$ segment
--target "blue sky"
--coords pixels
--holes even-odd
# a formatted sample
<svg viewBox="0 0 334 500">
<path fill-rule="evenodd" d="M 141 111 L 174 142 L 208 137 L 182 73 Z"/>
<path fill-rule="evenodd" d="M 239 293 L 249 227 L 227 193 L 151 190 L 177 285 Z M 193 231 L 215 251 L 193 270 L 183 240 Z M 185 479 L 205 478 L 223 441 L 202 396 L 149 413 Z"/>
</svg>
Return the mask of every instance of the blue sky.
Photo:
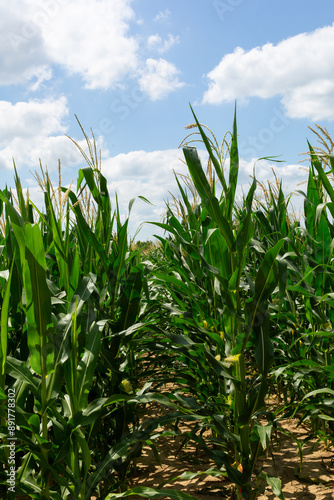
<svg viewBox="0 0 334 500">
<path fill-rule="evenodd" d="M 220 140 L 232 126 L 234 105 L 236 100 L 240 154 L 240 184 L 246 191 L 256 158 L 277 155 L 285 162 L 273 165 L 287 192 L 303 188 L 299 185 L 307 176 L 299 167 L 300 153 L 306 151 L 306 137 L 317 146 L 316 139 L 307 127 L 318 123 L 332 133 L 334 116 L 334 8 L 331 0 L 297 2 L 253 0 L 174 1 L 144 0 L 12 0 L 0 9 L 0 153 L 1 187 L 13 185 L 13 156 L 24 188 L 29 188 L 31 199 L 42 205 L 42 195 L 32 174 L 39 166 L 39 157 L 56 183 L 58 158 L 62 161 L 62 184 L 68 186 L 84 163 L 66 133 L 84 146 L 81 132 L 75 119 L 76 114 L 87 133 L 93 128 L 102 156 L 102 171 L 107 178 L 111 195 L 118 193 L 121 209 L 125 214 L 130 198 L 141 195 L 153 202 L 152 207 L 138 200 L 133 208 L 131 219 L 132 234 L 143 220 L 160 220 L 170 191 L 177 194 L 173 171 L 186 173 L 178 146 L 187 133 L 184 127 L 193 121 L 189 106 L 191 102 L 201 123 L 208 125 Z M 271 164 L 263 161 L 256 164 L 256 175 L 260 181 L 272 180 Z M 145 240 L 153 233 L 152 226 L 146 225 L 138 237 Z"/>
</svg>

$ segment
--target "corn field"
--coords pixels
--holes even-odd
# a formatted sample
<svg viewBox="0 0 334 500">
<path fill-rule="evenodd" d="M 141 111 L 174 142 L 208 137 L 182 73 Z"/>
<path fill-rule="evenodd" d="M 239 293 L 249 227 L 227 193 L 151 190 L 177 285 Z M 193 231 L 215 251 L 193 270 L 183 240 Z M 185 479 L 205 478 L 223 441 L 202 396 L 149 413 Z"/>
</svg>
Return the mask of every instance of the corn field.
<svg viewBox="0 0 334 500">
<path fill-rule="evenodd" d="M 44 192 L 44 210 L 40 210 L 24 192 L 15 169 L 15 194 L 7 188 L 0 191 L 1 240 L 0 245 L 0 441 L 0 498 L 113 500 L 135 494 L 147 498 L 167 497 L 184 500 L 192 498 L 189 494 L 167 488 L 129 487 L 129 477 L 139 461 L 144 447 L 150 447 L 159 460 L 157 438 L 167 436 L 171 439 L 180 433 L 179 422 L 189 422 L 191 429 L 184 438 L 206 453 L 212 464 L 208 473 L 232 484 L 230 498 L 255 500 L 269 484 L 277 498 L 285 499 L 280 479 L 265 472 L 262 467 L 282 418 L 298 418 L 326 450 L 334 445 L 334 263 L 334 189 L 330 180 L 334 172 L 334 155 L 319 156 L 309 143 L 309 177 L 304 196 L 304 212 L 300 221 L 291 216 L 282 185 L 268 188 L 265 199 L 256 199 L 256 174 L 242 202 L 236 198 L 239 168 L 236 116 L 230 142 L 224 142 L 231 162 L 227 174 L 224 169 L 225 157 L 194 115 L 196 129 L 209 157 L 209 170 L 204 169 L 194 144 L 183 143 L 183 154 L 189 173 L 190 194 L 179 176 L 175 179 L 179 194 L 173 198 L 176 206 L 168 205 L 164 222 L 150 223 L 164 231 L 157 244 L 145 252 L 131 242 L 128 232 L 129 218 L 122 219 L 118 204 L 112 208 L 106 179 L 103 175 L 94 140 L 87 139 L 88 154 L 82 151 L 88 165 L 79 171 L 76 189 L 53 186 L 46 171 L 39 179 Z M 145 412 L 152 402 L 166 409 L 158 418 L 149 418 Z M 298 440 L 301 471 L 304 443 Z M 275 400 L 274 409 L 267 401 Z"/>
</svg>

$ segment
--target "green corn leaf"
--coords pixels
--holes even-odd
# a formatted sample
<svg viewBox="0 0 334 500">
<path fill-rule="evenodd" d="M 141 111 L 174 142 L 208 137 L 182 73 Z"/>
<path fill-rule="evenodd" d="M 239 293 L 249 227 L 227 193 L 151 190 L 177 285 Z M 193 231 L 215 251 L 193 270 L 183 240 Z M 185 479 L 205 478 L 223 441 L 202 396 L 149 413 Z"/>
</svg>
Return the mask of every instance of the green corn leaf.
<svg viewBox="0 0 334 500">
<path fill-rule="evenodd" d="M 81 237 L 85 247 L 88 245 L 95 250 L 101 259 L 101 263 L 107 273 L 108 271 L 108 258 L 105 250 L 101 242 L 99 242 L 94 233 L 89 226 L 83 216 L 81 210 L 78 200 L 74 193 L 71 190 L 68 195 L 72 203 L 72 208 L 75 213 L 77 222 L 77 227 L 80 232 Z M 66 191 L 65 188 L 62 188 L 63 191 Z"/>
<path fill-rule="evenodd" d="M 254 305 L 254 311 L 257 312 L 261 303 L 268 299 L 278 283 L 278 270 L 277 259 L 286 239 L 282 239 L 277 242 L 275 246 L 269 249 L 264 256 L 256 277 L 255 284 L 255 296 L 248 302 Z"/>
<path fill-rule="evenodd" d="M 186 147 L 183 150 L 188 167 L 190 173 L 203 204 L 212 218 L 217 224 L 231 252 L 234 248 L 234 243 L 232 230 L 228 222 L 224 217 L 222 213 L 221 208 L 217 199 L 213 194 L 204 172 L 196 148 Z"/>
<path fill-rule="evenodd" d="M 78 172 L 77 189 L 78 192 L 83 180 L 85 179 L 90 191 L 98 205 L 103 205 L 101 204 L 100 193 L 98 187 L 96 186 L 94 174 L 94 169 L 89 166 L 78 170 L 80 171 Z M 81 193 L 84 188 L 84 186 L 81 190 Z"/>
<path fill-rule="evenodd" d="M 287 275 L 288 261 L 283 258 L 277 257 L 278 271 L 279 294 L 280 303 L 280 307 L 281 307 L 283 303 L 285 298 L 285 294 L 287 286 Z"/>
<path fill-rule="evenodd" d="M 107 320 L 102 320 L 92 325 L 88 333 L 84 352 L 77 369 L 77 377 L 78 393 L 77 397 L 79 409 L 83 409 L 87 407 L 88 403 L 88 398 L 89 392 L 93 383 L 93 378 L 97 362 L 101 347 L 101 334 Z"/>
<path fill-rule="evenodd" d="M 11 223 L 18 248 L 19 252 L 18 253 L 20 257 L 21 263 L 22 268 L 25 260 L 25 239 L 24 222 L 22 218 L 15 209 L 4 192 L 0 190 L 0 198 L 6 205 L 6 211 Z"/>
<path fill-rule="evenodd" d="M 236 246 L 239 254 L 239 260 L 241 266 L 244 256 L 248 247 L 250 241 L 253 235 L 252 212 L 252 204 L 254 195 L 256 188 L 256 180 L 254 176 L 251 187 L 247 195 L 246 202 L 246 215 L 241 221 L 237 236 L 236 242 Z"/>
<path fill-rule="evenodd" d="M 67 437 L 61 446 L 55 458 L 53 463 L 56 464 L 59 462 L 60 462 L 67 456 L 70 451 L 71 445 L 71 441 L 70 437 Z"/>
<path fill-rule="evenodd" d="M 107 401 L 107 398 L 98 398 L 91 401 L 86 408 L 75 413 L 68 423 L 69 427 L 73 429 L 83 427 L 91 424 L 97 420 L 101 415 L 103 413 L 104 407 Z"/>
<path fill-rule="evenodd" d="M 31 415 L 28 420 L 29 425 L 34 433 L 37 434 L 41 433 L 40 432 L 40 420 L 38 415 L 36 414 L 32 415 Z"/>
<path fill-rule="evenodd" d="M 334 395 L 334 390 L 333 390 L 329 388 L 320 388 L 322 389 L 317 389 L 306 394 L 302 399 L 302 401 L 311 397 L 315 395 L 322 394 L 329 394 Z"/>
<path fill-rule="evenodd" d="M 213 152 L 207 137 L 193 110 L 194 109 L 190 106 L 192 112 L 199 131 L 201 135 L 204 144 L 206 148 L 213 165 L 218 177 L 219 181 L 220 181 L 223 188 L 223 191 L 226 195 L 228 190 L 224 174 L 218 160 L 217 159 Z"/>
<path fill-rule="evenodd" d="M 274 359 L 274 351 L 270 337 L 270 324 L 269 315 L 263 310 L 263 319 L 259 326 L 253 327 L 256 333 L 255 348 L 254 352 L 256 361 L 260 371 L 263 376 L 266 376 L 272 363 Z"/>
<path fill-rule="evenodd" d="M 54 339 L 55 350 L 54 361 L 55 370 L 47 377 L 47 399 L 50 400 L 58 394 L 62 382 L 63 370 L 63 366 L 68 359 L 71 353 L 70 344 L 70 338 L 74 313 L 78 317 L 81 313 L 86 302 L 94 291 L 96 291 L 95 283 L 96 279 L 95 275 L 91 275 L 82 279 L 77 289 L 73 295 L 69 305 L 67 314 L 58 322 Z"/>
<path fill-rule="evenodd" d="M 315 223 L 316 213 L 316 207 L 322 202 L 319 196 L 319 192 L 314 177 L 315 177 L 314 170 L 311 165 L 309 173 L 308 183 L 307 190 L 307 196 L 305 196 L 304 204 L 305 222 L 306 227 L 308 232 L 313 239 L 317 238 L 316 237 L 315 229 L 316 225 Z"/>
<path fill-rule="evenodd" d="M 72 434 L 73 439 L 74 443 L 76 441 L 79 445 L 81 449 L 81 454 L 84 467 L 82 480 L 85 481 L 89 471 L 91 464 L 91 452 L 89 448 L 88 444 L 85 438 L 83 437 L 82 432 L 78 431 L 74 431 Z"/>
<path fill-rule="evenodd" d="M 224 472 L 223 472 L 218 469 L 211 468 L 205 471 L 197 472 L 186 471 L 179 475 L 168 480 L 168 482 L 170 482 L 181 479 L 188 480 L 188 481 L 198 477 L 202 475 L 207 475 L 215 477 L 220 477 L 220 478 L 224 477 Z"/>
<path fill-rule="evenodd" d="M 36 480 L 34 480 L 30 475 L 25 478 L 24 487 L 24 488 L 28 488 L 25 491 L 31 493 L 31 492 L 36 495 L 42 495 L 42 489 Z M 28 489 L 30 487 L 31 488 L 30 490 Z"/>
<path fill-rule="evenodd" d="M 94 169 L 90 167 L 85 168 L 81 169 L 80 168 L 77 186 L 78 191 L 83 179 L 85 179 L 91 193 L 99 208 L 97 220 L 95 226 L 95 233 L 100 236 L 103 241 L 107 241 L 110 240 L 112 229 L 111 205 L 107 185 L 107 181 L 98 168 Z"/>
<path fill-rule="evenodd" d="M 105 403 L 105 407 L 116 402 L 126 401 L 130 403 L 132 402 L 143 403 L 148 403 L 157 402 L 171 408 L 176 408 L 176 404 L 172 402 L 173 395 L 165 395 L 157 393 L 147 393 L 142 395 L 134 396 L 123 394 L 115 394 L 109 397 Z"/>
<path fill-rule="evenodd" d="M 64 287 L 66 292 L 69 293 L 69 277 L 68 260 L 68 256 L 62 236 L 61 225 L 61 219 L 57 221 L 52 202 L 50 191 L 50 184 L 48 180 L 46 195 L 48 199 L 48 214 L 50 222 L 50 229 L 52 237 L 54 244 L 55 254 L 59 270 L 61 283 Z"/>
<path fill-rule="evenodd" d="M 309 150 L 310 148 L 311 157 L 311 161 L 313 166 L 317 171 L 323 185 L 329 196 L 331 201 L 334 202 L 334 190 L 321 164 L 309 142 L 308 141 Z M 334 208 L 330 207 L 331 212 L 333 217 L 334 215 Z"/>
<path fill-rule="evenodd" d="M 281 500 L 285 500 L 284 493 L 283 495 L 281 480 L 277 477 L 271 476 L 268 474 L 264 472 L 263 472 L 259 475 L 262 477 L 266 480 L 267 484 L 271 487 L 274 494 Z"/>
<path fill-rule="evenodd" d="M 73 294 L 77 288 L 79 284 L 80 276 L 80 261 L 79 252 L 77 248 L 76 247 L 74 254 L 74 256 L 72 262 L 69 281 L 69 289 L 67 298 L 71 301 Z"/>
<path fill-rule="evenodd" d="M 26 310 L 28 326 L 28 343 L 31 355 L 30 362 L 33 369 L 36 373 L 45 377 L 53 371 L 54 351 L 54 347 L 50 335 L 52 326 L 51 313 L 51 298 L 46 279 L 46 265 L 43 242 L 39 226 L 28 223 L 25 228 L 26 236 L 26 264 L 24 270 L 24 285 L 27 304 Z"/>
<path fill-rule="evenodd" d="M 327 207 L 329 208 L 331 212 L 334 208 L 334 202 L 327 202 L 325 203 L 320 203 L 316 208 L 316 214 L 315 221 L 315 225 L 318 225 L 322 215 L 325 215 L 326 217 L 326 212 L 325 208 Z M 328 219 L 327 217 L 327 224 L 330 225 Z"/>
<path fill-rule="evenodd" d="M 272 424 L 263 425 L 259 424 L 256 424 L 256 429 L 258 433 L 263 451 L 265 451 L 266 450 L 271 438 L 272 428 Z"/>
<path fill-rule="evenodd" d="M 218 431 L 219 435 L 235 443 L 240 443 L 240 436 L 231 432 L 228 427 L 228 422 L 226 422 L 226 420 L 225 416 L 219 415 L 215 415 L 215 414 L 211 416 L 215 426 L 215 429 Z"/>
<path fill-rule="evenodd" d="M 285 239 L 281 239 L 276 245 L 268 250 L 265 255 L 258 271 L 255 282 L 255 293 L 253 298 L 246 302 L 249 330 L 243 342 L 242 351 L 245 347 L 253 327 L 258 333 L 257 345 L 258 365 L 264 373 L 268 368 L 272 361 L 272 353 L 271 342 L 269 338 L 269 330 L 267 324 L 267 301 L 271 294 L 274 290 L 278 282 L 278 269 L 277 258 L 284 244 Z"/>
<path fill-rule="evenodd" d="M 13 158 L 14 174 L 14 178 L 15 182 L 17 199 L 18 199 L 21 216 L 24 221 L 28 220 L 26 205 L 24 198 L 22 187 L 20 179 L 17 173 L 17 171 L 14 159 Z"/>
<path fill-rule="evenodd" d="M 141 269 L 132 268 L 133 269 L 128 276 L 124 285 L 123 285 L 121 294 L 118 301 L 118 305 L 121 310 L 120 316 L 118 322 L 118 326 L 123 330 L 127 329 L 130 326 L 135 323 L 138 315 L 140 303 L 142 287 L 142 273 Z"/>
<path fill-rule="evenodd" d="M 8 356 L 6 360 L 6 372 L 14 378 L 28 385 L 29 388 L 38 400 L 40 398 L 39 393 L 39 388 L 40 382 L 32 373 L 27 367 L 25 362 L 12 357 Z"/>
<path fill-rule="evenodd" d="M 121 441 L 111 448 L 99 466 L 89 477 L 87 481 L 87 485 L 88 489 L 87 495 L 91 495 L 94 490 L 96 485 L 107 475 L 109 470 L 112 469 L 114 464 L 125 460 L 133 450 L 132 446 L 135 442 L 138 448 L 142 445 L 138 440 L 138 434 L 132 433 Z"/>
<path fill-rule="evenodd" d="M 0 348 L 0 385 L 2 388 L 5 380 L 5 369 L 7 353 L 8 322 L 9 317 L 10 297 L 11 282 L 13 273 L 14 259 L 13 259 L 9 273 L 4 294 L 1 311 L 1 317 Z"/>
<path fill-rule="evenodd" d="M 227 194 L 226 199 L 226 217 L 228 221 L 232 222 L 232 212 L 234 207 L 235 199 L 235 194 L 237 185 L 239 169 L 239 158 L 237 140 L 237 133 L 236 110 L 236 105 L 235 107 L 232 138 L 230 149 L 230 159 L 229 178 L 229 182 Z"/>
</svg>

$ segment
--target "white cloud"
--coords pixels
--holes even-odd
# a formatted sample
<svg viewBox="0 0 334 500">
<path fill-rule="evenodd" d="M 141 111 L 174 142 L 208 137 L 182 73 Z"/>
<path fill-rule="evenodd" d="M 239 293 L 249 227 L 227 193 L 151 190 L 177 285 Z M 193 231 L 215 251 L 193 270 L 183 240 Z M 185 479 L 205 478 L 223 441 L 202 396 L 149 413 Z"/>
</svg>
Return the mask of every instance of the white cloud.
<svg viewBox="0 0 334 500">
<path fill-rule="evenodd" d="M 154 50 L 155 50 L 159 53 L 162 54 L 168 51 L 172 46 L 176 44 L 180 41 L 178 36 L 175 36 L 171 34 L 168 34 L 168 38 L 163 41 L 160 35 L 156 34 L 149 36 L 149 37 L 147 41 L 148 48 Z"/>
<path fill-rule="evenodd" d="M 142 75 L 139 79 L 140 88 L 148 94 L 149 98 L 153 101 L 165 98 L 173 91 L 184 86 L 184 82 L 180 82 L 178 76 L 180 72 L 173 63 L 171 63 L 162 58 L 157 59 L 150 58 L 146 60 L 146 65 L 145 70 L 142 71 Z"/>
<path fill-rule="evenodd" d="M 140 200 L 137 201 L 131 215 L 131 229 L 133 234 L 140 224 L 146 221 L 160 222 L 163 215 L 166 211 L 165 201 L 171 197 L 169 191 L 177 194 L 177 187 L 174 176 L 173 171 L 186 173 L 187 169 L 184 163 L 180 160 L 183 156 L 182 151 L 177 149 L 148 152 L 144 151 L 134 151 L 107 158 L 102 161 L 102 172 L 108 181 L 109 194 L 114 198 L 114 193 L 117 192 L 122 213 L 127 213 L 129 200 L 139 196 L 147 198 L 154 206 L 149 205 Z M 146 225 L 138 238 L 143 239 L 154 233 L 161 234 L 160 230 Z"/>
<path fill-rule="evenodd" d="M 79 75 L 88 89 L 108 89 L 123 85 L 126 78 L 140 79 L 142 88 L 147 90 L 148 95 L 154 100 L 165 97 L 172 91 L 183 85 L 178 79 L 178 70 L 173 64 L 163 60 L 143 60 L 141 55 L 144 48 L 144 42 L 131 34 L 131 26 L 136 24 L 136 16 L 131 6 L 132 0 L 85 0 L 52 0 L 45 2 L 38 0 L 12 0 L 8 6 L 0 6 L 0 85 L 29 84 L 29 91 L 37 91 L 43 83 L 51 79 L 54 70 L 57 66 L 66 71 L 68 75 Z M 178 36 L 170 34 L 164 39 L 158 34 L 148 37 L 147 46 L 161 54 L 166 52 L 180 40 Z M 171 13 L 167 10 L 158 14 L 157 19 L 165 20 Z"/>
<path fill-rule="evenodd" d="M 0 168 L 13 168 L 12 157 L 18 168 L 22 166 L 35 169 L 39 168 L 39 158 L 41 158 L 43 165 L 47 165 L 49 170 L 57 168 L 57 161 L 59 157 L 62 161 L 64 166 L 74 166 L 81 160 L 81 156 L 73 144 L 65 135 L 67 128 L 63 123 L 68 114 L 67 100 L 64 96 L 57 99 L 33 100 L 13 104 L 7 101 L 0 101 Z"/>
<path fill-rule="evenodd" d="M 133 151 L 125 154 L 123 153 L 116 156 L 105 159 L 103 163 L 103 172 L 111 182 L 116 182 L 116 180 L 121 178 L 127 182 L 129 179 L 145 183 L 149 179 L 157 188 L 166 186 L 166 176 L 171 176 L 171 181 L 173 181 L 172 171 L 174 170 L 185 168 L 183 163 L 179 160 L 183 157 L 182 151 L 178 149 L 165 150 L 149 152 L 143 151 Z"/>
<path fill-rule="evenodd" d="M 109 88 L 119 83 L 125 76 L 130 75 L 137 69 L 138 59 L 138 43 L 129 33 L 130 24 L 135 18 L 134 11 L 130 8 L 131 0 L 87 0 L 83 3 L 79 0 L 53 0 L 46 2 L 35 0 L 12 0 L 10 4 L 0 7 L 1 44 L 0 49 L 0 84 L 12 84 L 29 82 L 33 77 L 40 78 L 43 73 L 48 77 L 46 66 L 57 64 L 65 67 L 70 74 L 80 74 L 87 88 Z"/>
<path fill-rule="evenodd" d="M 34 77 L 40 77 L 42 73 L 46 70 L 49 60 L 44 44 L 42 34 L 39 28 L 28 20 L 33 10 L 33 2 L 14 0 L 7 5 L 1 4 L 0 9 L 0 85 L 9 85 L 13 84 L 26 83 Z"/>
<path fill-rule="evenodd" d="M 149 49 L 157 49 L 162 43 L 162 39 L 159 34 L 155 34 L 148 37 L 147 44 Z"/>
<path fill-rule="evenodd" d="M 7 101 L 0 101 L 0 146 L 2 146 L 15 137 L 25 137 L 30 139 L 39 134 L 48 135 L 55 133 L 65 133 L 66 127 L 60 122 L 64 117 L 68 115 L 67 100 L 64 96 L 58 99 L 42 100 L 31 100 L 28 102 L 17 102 L 15 105 Z"/>
<path fill-rule="evenodd" d="M 115 0 L 111 2 L 107 0 L 87 0 L 83 3 L 79 0 L 72 0 L 63 7 L 58 15 L 54 17 L 50 25 L 43 27 L 43 36 L 48 53 L 54 62 L 65 66 L 70 73 L 79 73 L 83 78 L 87 88 L 109 88 L 120 81 L 125 76 L 132 73 L 137 68 L 137 53 L 138 45 L 135 39 L 128 35 L 129 23 L 134 20 L 134 13 L 130 6 L 130 0 Z"/>
<path fill-rule="evenodd" d="M 171 12 L 167 9 L 163 10 L 165 11 L 161 11 L 154 17 L 154 21 L 163 22 L 167 22 L 171 15 Z"/>
<path fill-rule="evenodd" d="M 35 71 L 34 77 L 29 87 L 29 91 L 33 92 L 37 91 L 45 81 L 51 80 L 51 79 L 53 75 L 52 69 L 48 67 L 42 67 Z"/>
<path fill-rule="evenodd" d="M 294 118 L 309 118 L 313 121 L 324 120 L 334 120 L 334 83 L 332 80 L 320 78 L 304 85 L 291 90 L 283 97 L 282 102 L 289 115 Z"/>
<path fill-rule="evenodd" d="M 217 104 L 232 101 L 236 99 L 245 100 L 250 97 L 269 98 L 278 95 L 282 96 L 282 102 L 288 115 L 293 118 L 308 118 L 313 120 L 326 119 L 334 119 L 334 65 L 332 55 L 334 51 L 334 24 L 308 33 L 303 33 L 279 42 L 276 46 L 270 43 L 245 51 L 241 47 L 237 47 L 234 52 L 224 56 L 219 64 L 207 75 L 209 79 L 209 86 L 203 97 L 203 103 Z"/>
</svg>

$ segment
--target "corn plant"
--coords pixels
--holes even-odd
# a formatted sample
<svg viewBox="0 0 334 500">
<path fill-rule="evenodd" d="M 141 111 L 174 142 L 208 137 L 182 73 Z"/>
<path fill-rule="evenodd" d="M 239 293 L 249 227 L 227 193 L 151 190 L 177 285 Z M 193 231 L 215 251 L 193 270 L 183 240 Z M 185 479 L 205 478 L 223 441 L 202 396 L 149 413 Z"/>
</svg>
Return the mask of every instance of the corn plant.
<svg viewBox="0 0 334 500">
<path fill-rule="evenodd" d="M 234 212 L 239 165 L 236 121 L 235 117 L 230 148 L 230 167 L 227 181 L 221 163 L 214 153 L 202 127 L 194 114 L 197 126 L 222 189 L 221 197 L 216 195 L 215 184 L 208 181 L 195 148 L 185 147 L 183 151 L 193 183 L 201 199 L 201 204 L 193 208 L 178 180 L 185 217 L 180 222 L 170 210 L 166 224 L 157 224 L 171 235 L 166 238 L 161 238 L 167 262 L 167 273 L 156 270 L 155 281 L 167 289 L 165 309 L 169 311 L 172 328 L 165 332 L 172 349 L 180 354 L 181 368 L 175 369 L 176 379 L 187 384 L 187 390 L 191 389 L 196 399 L 187 402 L 200 422 L 190 437 L 204 447 L 209 455 L 237 487 L 238 498 L 255 498 L 261 489 L 260 483 L 266 480 L 283 499 L 279 480 L 257 470 L 257 459 L 262 450 L 266 449 L 272 426 L 262 427 L 260 416 L 265 414 L 264 400 L 268 387 L 267 378 L 273 359 L 273 349 L 270 337 L 271 331 L 271 321 L 268 306 L 272 292 L 279 286 L 282 296 L 285 288 L 286 263 L 283 257 L 285 238 L 280 238 L 261 255 L 261 263 L 254 277 L 246 273 L 246 264 L 250 248 L 256 246 L 253 240 L 252 204 L 256 185 L 255 178 L 245 199 L 244 210 L 240 211 L 237 225 Z M 212 429 L 212 443 L 219 448 L 213 451 L 196 432 L 207 427 Z M 252 370 L 252 384 L 248 382 L 248 369 Z"/>
<path fill-rule="evenodd" d="M 90 166 L 79 171 L 77 193 L 62 187 L 67 199 L 62 211 L 57 210 L 52 186 L 48 175 L 44 186 L 45 212 L 40 210 L 29 200 L 25 201 L 19 178 L 15 170 L 15 179 L 18 207 L 14 208 L 12 192 L 6 190 L 0 191 L 0 210 L 5 219 L 1 259 L 1 332 L 0 371 L 1 393 L 1 438 L 5 440 L 6 390 L 15 387 L 19 444 L 16 494 L 26 494 L 34 498 L 87 498 L 95 492 L 102 498 L 115 489 L 124 488 L 125 476 L 131 463 L 158 424 L 149 427 L 140 425 L 135 410 L 139 403 L 124 405 L 124 394 L 136 392 L 138 383 L 135 346 L 144 324 L 148 292 L 139 251 L 132 250 L 128 238 L 128 218 L 122 223 L 118 205 L 112 211 L 106 180 L 98 169 Z M 96 215 L 93 221 L 86 217 L 79 202 L 81 194 L 87 188 L 96 206 Z M 9 465 L 6 447 L 3 443 L 0 449 L 2 463 Z M 4 469 L 1 474 L 2 494 L 6 495 L 6 477 Z M 93 154 L 95 150 L 90 144 L 89 151 Z"/>
<path fill-rule="evenodd" d="M 300 248 L 303 259 L 298 259 L 300 278 L 287 285 L 287 293 L 294 296 L 293 308 L 290 303 L 284 307 L 290 311 L 290 330 L 285 337 L 284 359 L 275 372 L 279 382 L 283 380 L 291 396 L 290 403 L 285 414 L 300 415 L 300 422 L 311 421 L 311 436 L 315 435 L 327 445 L 333 442 L 333 414 L 332 410 L 333 386 L 333 316 L 334 312 L 332 296 L 333 290 L 333 226 L 330 218 L 334 212 L 333 208 L 334 192 L 328 177 L 332 175 L 334 165 L 333 158 L 329 156 L 323 166 L 309 143 L 311 163 L 306 193 L 301 192 L 305 198 L 304 206 L 305 224 L 303 244 Z"/>
</svg>

